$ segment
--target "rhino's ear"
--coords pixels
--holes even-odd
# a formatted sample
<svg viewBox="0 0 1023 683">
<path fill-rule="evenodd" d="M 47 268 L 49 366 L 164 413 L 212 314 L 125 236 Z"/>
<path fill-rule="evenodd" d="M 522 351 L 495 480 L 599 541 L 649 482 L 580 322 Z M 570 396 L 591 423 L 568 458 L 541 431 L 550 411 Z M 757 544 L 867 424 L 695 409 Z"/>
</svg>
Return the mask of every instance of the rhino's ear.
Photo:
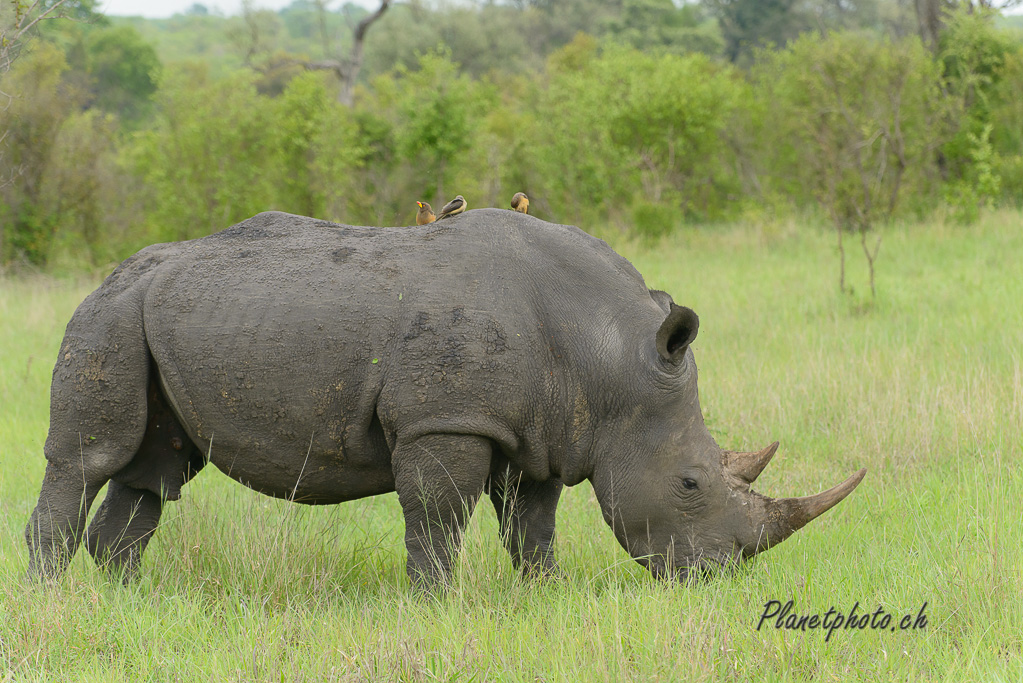
<svg viewBox="0 0 1023 683">
<path fill-rule="evenodd" d="M 666 360 L 676 362 L 683 358 L 686 350 L 696 338 L 699 326 L 699 320 L 697 315 L 692 309 L 671 303 L 669 312 L 659 329 L 655 337 L 656 348 L 660 356 Z"/>
</svg>

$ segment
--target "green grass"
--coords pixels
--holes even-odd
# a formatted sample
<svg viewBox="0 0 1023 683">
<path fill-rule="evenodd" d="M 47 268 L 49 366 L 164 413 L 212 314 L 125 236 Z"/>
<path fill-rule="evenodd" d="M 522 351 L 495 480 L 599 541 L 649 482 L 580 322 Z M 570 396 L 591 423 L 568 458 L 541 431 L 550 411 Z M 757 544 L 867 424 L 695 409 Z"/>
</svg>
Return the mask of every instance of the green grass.
<svg viewBox="0 0 1023 683">
<path fill-rule="evenodd" d="M 478 506 L 451 591 L 437 600 L 415 596 L 405 582 L 401 512 L 394 495 L 314 509 L 261 497 L 212 470 L 203 472 L 168 509 L 145 558 L 141 580 L 126 589 L 108 581 L 82 551 L 57 585 L 37 586 L 21 581 L 28 560 L 22 533 L 42 481 L 50 370 L 65 323 L 76 305 L 98 282 L 34 277 L 0 281 L 0 681 L 240 681 L 907 680 L 1021 680 L 1023 676 L 1023 292 L 1023 216 L 1003 212 L 970 229 L 918 224 L 889 230 L 882 245 L 876 304 L 867 298 L 861 257 L 852 256 L 853 296 L 838 294 L 832 235 L 791 226 L 683 232 L 658 243 L 619 245 L 653 286 L 665 289 L 702 315 L 696 350 L 705 419 L 724 447 L 753 449 L 778 438 L 783 447 L 756 487 L 770 495 L 803 495 L 831 486 L 864 465 L 869 475 L 850 498 L 738 574 L 691 587 L 658 584 L 629 559 L 606 528 L 588 483 L 567 491 L 559 511 L 558 551 L 566 577 L 561 583 L 534 585 L 518 580 L 497 537 L 495 515 L 488 503 Z M 926 605 L 926 630 L 886 631 L 795 632 L 756 627 L 765 602 L 794 599 L 798 614 L 883 608 L 897 619 Z"/>
</svg>

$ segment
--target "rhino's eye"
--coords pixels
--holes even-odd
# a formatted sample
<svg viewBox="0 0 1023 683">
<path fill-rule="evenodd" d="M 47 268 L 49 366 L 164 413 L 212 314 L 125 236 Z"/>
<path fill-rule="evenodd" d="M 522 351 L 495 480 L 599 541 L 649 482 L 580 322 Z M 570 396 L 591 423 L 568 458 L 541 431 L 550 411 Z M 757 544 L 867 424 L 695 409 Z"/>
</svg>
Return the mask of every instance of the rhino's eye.
<svg viewBox="0 0 1023 683">
<path fill-rule="evenodd" d="M 694 490 L 698 488 L 698 484 L 697 481 L 691 478 L 685 478 L 682 480 L 683 488 L 687 490 Z"/>
</svg>

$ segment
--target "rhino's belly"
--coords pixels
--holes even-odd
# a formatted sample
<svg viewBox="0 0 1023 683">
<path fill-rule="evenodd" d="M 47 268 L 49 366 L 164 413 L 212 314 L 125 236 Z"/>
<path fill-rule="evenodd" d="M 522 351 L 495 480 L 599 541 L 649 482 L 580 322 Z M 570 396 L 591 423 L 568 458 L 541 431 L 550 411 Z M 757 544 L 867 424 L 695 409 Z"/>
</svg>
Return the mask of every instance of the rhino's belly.
<svg viewBox="0 0 1023 683">
<path fill-rule="evenodd" d="M 313 503 L 333 503 L 394 490 L 389 448 L 375 412 L 374 396 L 358 383 L 353 387 L 325 372 L 317 379 L 290 368 L 257 371 L 242 363 L 236 364 L 219 364 L 217 372 L 196 371 L 182 378 L 160 368 L 161 387 L 183 427 L 210 462 L 230 476 L 262 493 Z"/>
<path fill-rule="evenodd" d="M 394 491 L 394 481 L 389 451 L 379 422 L 372 418 L 344 420 L 335 401 L 330 402 L 329 412 L 314 402 L 287 400 L 281 396 L 269 402 L 272 391 L 239 392 L 232 396 L 212 396 L 207 392 L 189 392 L 185 387 L 166 380 L 161 373 L 162 389 L 184 429 L 212 464 L 229 476 L 264 494 L 312 504 L 334 503 Z"/>
<path fill-rule="evenodd" d="M 284 453 L 278 456 L 258 450 L 238 450 L 228 447 L 221 450 L 221 454 L 211 458 L 211 462 L 226 474 L 252 489 L 267 495 L 308 504 L 331 504 L 394 491 L 394 477 L 390 466 L 372 467 L 353 465 L 340 461 L 331 454 L 320 453 L 300 454 L 296 452 Z"/>
</svg>

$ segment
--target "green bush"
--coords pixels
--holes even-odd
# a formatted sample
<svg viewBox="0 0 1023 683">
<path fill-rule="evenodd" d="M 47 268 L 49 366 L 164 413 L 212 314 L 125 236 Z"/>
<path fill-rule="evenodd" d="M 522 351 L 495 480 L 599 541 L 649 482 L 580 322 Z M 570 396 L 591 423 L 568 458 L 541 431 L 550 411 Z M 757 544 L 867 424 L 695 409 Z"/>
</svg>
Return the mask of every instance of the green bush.
<svg viewBox="0 0 1023 683">
<path fill-rule="evenodd" d="M 440 204 L 461 193 L 472 207 L 506 207 L 514 191 L 529 193 L 533 215 L 611 235 L 616 231 L 656 237 L 680 224 L 751 218 L 762 225 L 783 223 L 792 215 L 827 215 L 842 235 L 856 235 L 870 258 L 865 233 L 890 221 L 949 209 L 959 221 L 974 221 L 982 207 L 1021 201 L 1023 184 L 1023 43 L 995 25 L 991 12 L 958 10 L 949 15 L 936 55 L 914 38 L 885 38 L 860 7 L 838 20 L 829 9 L 818 17 L 829 26 L 871 26 L 867 29 L 808 33 L 782 47 L 757 50 L 747 73 L 715 57 L 726 37 L 705 6 L 646 0 L 611 3 L 577 0 L 568 3 L 522 2 L 451 8 L 449 17 L 425 6 L 395 5 L 372 29 L 353 107 L 338 106 L 333 74 L 302 71 L 302 59 L 337 55 L 347 44 L 340 17 L 304 6 L 233 19 L 191 15 L 156 23 L 139 19 L 76 23 L 52 21 L 2 78 L 0 104 L 0 265 L 22 257 L 44 265 L 54 248 L 98 263 L 150 241 L 198 237 L 264 210 L 277 209 L 359 224 L 411 224 L 417 198 Z M 247 31 L 260 41 L 262 74 L 242 67 L 243 53 L 213 54 L 213 47 Z M 179 62 L 180 54 L 205 50 L 206 62 Z M 783 17 L 765 5 L 760 18 Z"/>
<path fill-rule="evenodd" d="M 650 239 L 656 239 L 668 234 L 674 229 L 676 222 L 677 210 L 663 204 L 654 203 L 640 199 L 632 204 L 632 227 L 639 236 Z"/>
</svg>

